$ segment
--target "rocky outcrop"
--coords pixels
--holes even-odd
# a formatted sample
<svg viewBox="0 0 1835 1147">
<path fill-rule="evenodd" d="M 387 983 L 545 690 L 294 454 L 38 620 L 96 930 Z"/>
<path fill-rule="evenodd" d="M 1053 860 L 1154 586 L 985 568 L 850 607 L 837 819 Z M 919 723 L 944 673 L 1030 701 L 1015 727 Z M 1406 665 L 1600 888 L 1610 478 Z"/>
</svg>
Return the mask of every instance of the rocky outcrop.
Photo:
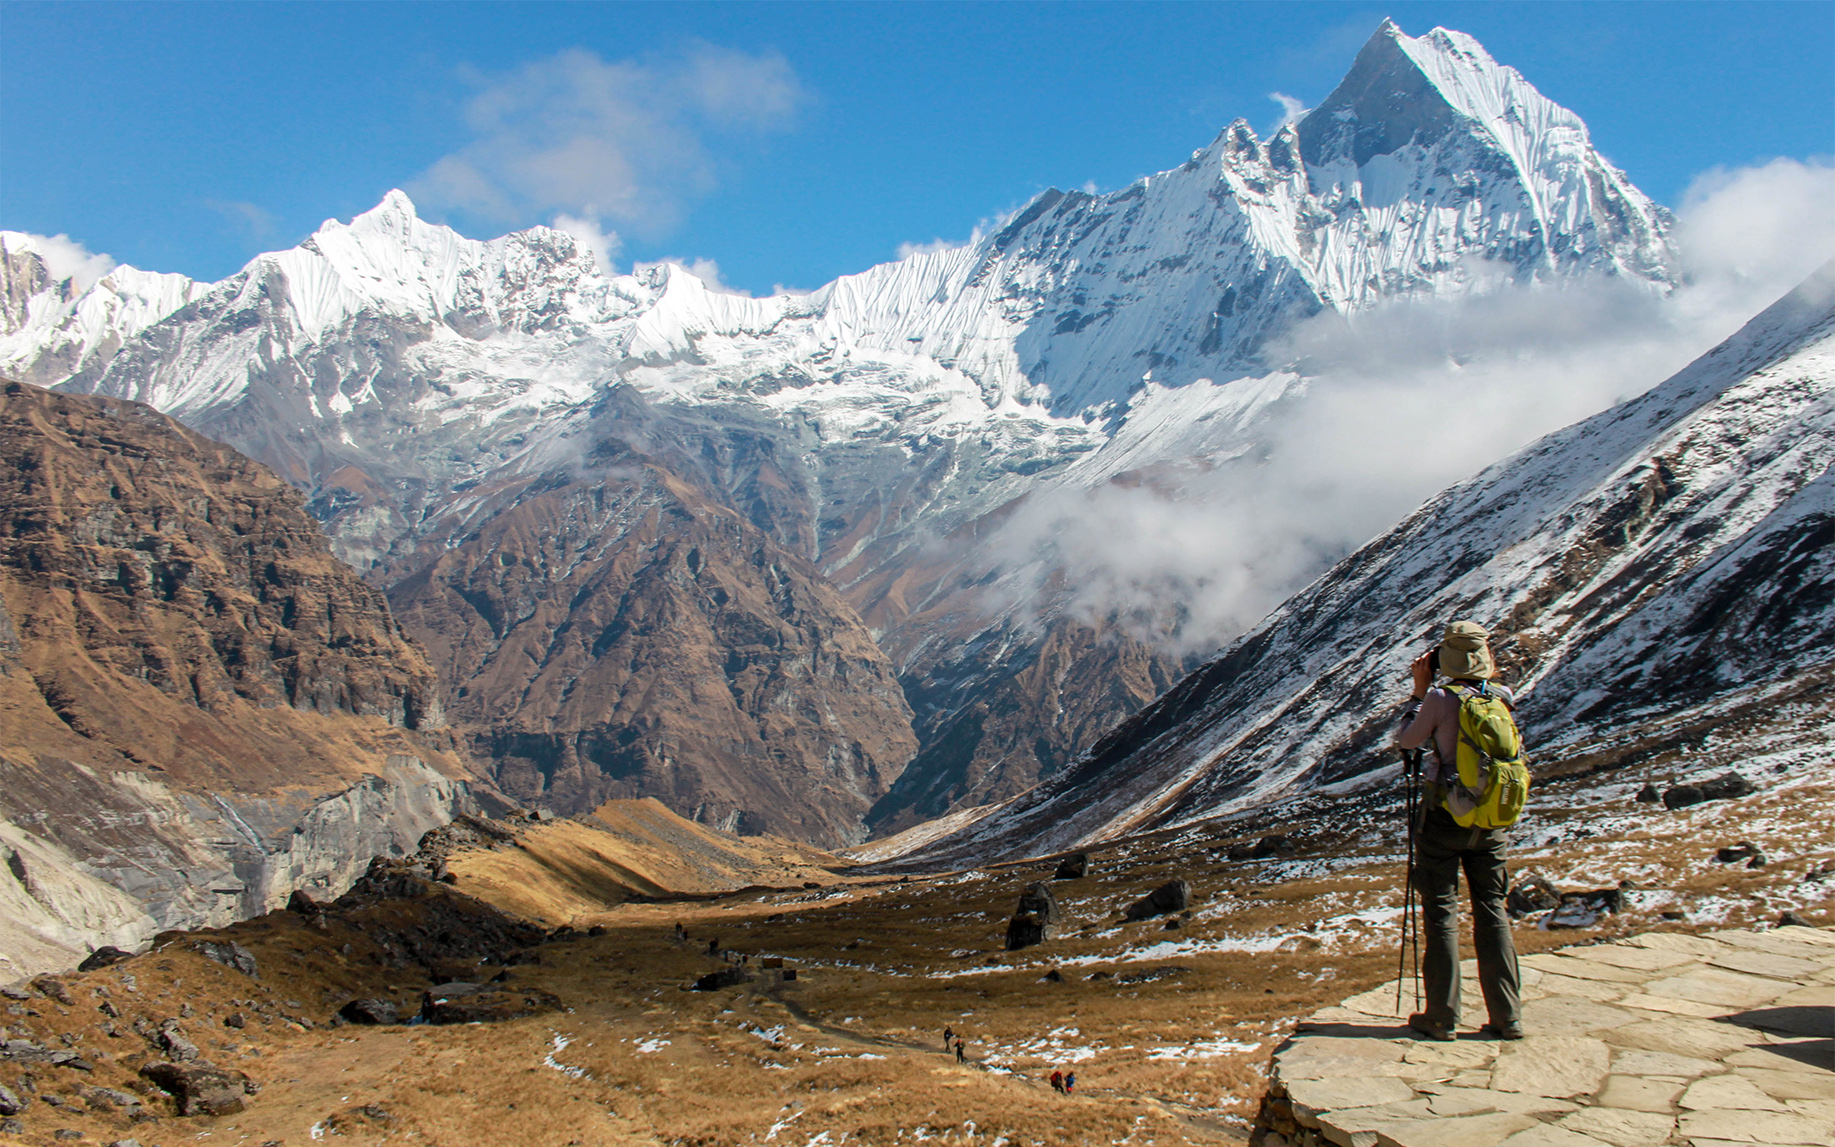
<svg viewBox="0 0 1835 1147">
<path fill-rule="evenodd" d="M 829 845 L 859 840 L 863 816 L 917 749 L 909 709 L 890 665 L 852 609 L 820 575 L 737 513 L 652 461 L 609 441 L 571 473 L 523 479 L 477 492 L 468 514 L 482 523 L 458 540 L 390 591 L 402 623 L 448 668 L 449 707 L 479 758 L 492 761 L 498 786 L 526 803 L 584 813 L 607 799 L 654 796 L 690 819 L 742 834 L 770 832 Z"/>
<path fill-rule="evenodd" d="M 301 885 L 333 896 L 354 880 L 372 855 L 410 851 L 421 835 L 471 804 L 462 764 L 443 725 L 432 669 L 388 612 L 386 601 L 334 557 L 294 491 L 266 468 L 138 404 L 54 394 L 19 383 L 0 384 L 0 808 L 0 978 L 75 963 L 100 944 L 134 948 L 160 929 L 224 924 L 278 906 Z"/>
</svg>

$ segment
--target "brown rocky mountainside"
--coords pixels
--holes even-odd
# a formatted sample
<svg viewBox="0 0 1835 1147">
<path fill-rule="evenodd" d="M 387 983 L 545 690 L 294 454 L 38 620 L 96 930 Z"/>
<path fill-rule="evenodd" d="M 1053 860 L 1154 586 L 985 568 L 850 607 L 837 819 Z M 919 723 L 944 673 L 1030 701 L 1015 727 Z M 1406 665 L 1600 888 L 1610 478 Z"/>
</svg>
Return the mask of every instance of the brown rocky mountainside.
<svg viewBox="0 0 1835 1147">
<path fill-rule="evenodd" d="M 685 816 L 735 832 L 778 834 L 830 846 L 859 840 L 863 817 L 917 750 L 909 708 L 891 666 L 853 610 L 818 573 L 739 514 L 645 457 L 608 442 L 570 476 L 525 477 L 474 490 L 451 519 L 424 533 L 460 539 L 390 587 L 390 597 L 403 623 L 444 669 L 450 711 L 479 759 L 492 760 L 498 785 L 523 801 L 582 813 L 608 799 L 653 796 Z"/>
<path fill-rule="evenodd" d="M 0 872 L 0 973 L 50 962 L 84 942 L 142 938 L 158 927 L 219 922 L 266 910 L 298 886 L 327 889 L 348 883 L 375 852 L 401 851 L 469 801 L 428 660 L 390 615 L 384 598 L 336 559 L 294 490 L 263 466 L 137 403 L 63 395 L 9 381 L 0 385 L 0 844 L 10 875 Z"/>
</svg>

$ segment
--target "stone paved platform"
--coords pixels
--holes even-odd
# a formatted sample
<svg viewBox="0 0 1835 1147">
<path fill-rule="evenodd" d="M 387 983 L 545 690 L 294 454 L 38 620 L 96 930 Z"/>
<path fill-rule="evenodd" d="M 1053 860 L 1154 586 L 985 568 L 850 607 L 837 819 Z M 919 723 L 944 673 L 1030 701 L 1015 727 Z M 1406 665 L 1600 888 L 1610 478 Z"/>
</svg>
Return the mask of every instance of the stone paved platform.
<svg viewBox="0 0 1835 1147">
<path fill-rule="evenodd" d="M 1413 981 L 1404 982 L 1402 1015 L 1397 1017 L 1395 981 L 1316 1013 L 1276 1052 L 1271 1087 L 1253 1142 L 1263 1147 L 1654 1147 L 1658 1145 L 1820 1147 L 1835 1145 L 1835 930 L 1785 926 L 1768 931 L 1725 931 L 1699 936 L 1667 932 L 1523 957 L 1526 1039 L 1506 1044 L 1463 1031 L 1457 1041 L 1440 1043 L 1409 1039 L 1404 1019 L 1414 1002 Z M 1485 1017 L 1472 962 L 1465 963 L 1462 996 L 1474 1025 Z"/>
</svg>

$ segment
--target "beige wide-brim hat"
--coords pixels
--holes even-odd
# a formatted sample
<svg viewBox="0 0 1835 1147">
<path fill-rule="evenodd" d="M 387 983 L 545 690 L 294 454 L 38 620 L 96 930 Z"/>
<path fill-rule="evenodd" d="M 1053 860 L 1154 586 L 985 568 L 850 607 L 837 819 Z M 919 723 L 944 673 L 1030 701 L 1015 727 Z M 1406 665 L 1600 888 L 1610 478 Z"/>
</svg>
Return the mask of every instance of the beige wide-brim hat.
<svg viewBox="0 0 1835 1147">
<path fill-rule="evenodd" d="M 1488 644 L 1488 630 L 1473 621 L 1455 621 L 1447 626 L 1439 651 L 1439 670 L 1445 677 L 1460 679 L 1488 680 L 1498 675 Z"/>
</svg>

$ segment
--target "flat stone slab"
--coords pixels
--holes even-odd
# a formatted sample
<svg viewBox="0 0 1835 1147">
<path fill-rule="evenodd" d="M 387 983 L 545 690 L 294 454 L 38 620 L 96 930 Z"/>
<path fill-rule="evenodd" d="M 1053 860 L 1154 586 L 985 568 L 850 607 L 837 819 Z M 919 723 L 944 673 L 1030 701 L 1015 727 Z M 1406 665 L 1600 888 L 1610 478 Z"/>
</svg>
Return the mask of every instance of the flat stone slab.
<svg viewBox="0 0 1835 1147">
<path fill-rule="evenodd" d="M 1357 1147 L 1709 1147 L 1752 1144 L 1835 1144 L 1835 931 L 1792 927 L 1751 932 L 1659 933 L 1523 957 L 1525 1040 L 1495 1041 L 1467 1031 L 1451 1043 L 1416 1040 L 1397 1015 L 1395 980 L 1309 1017 L 1275 1054 L 1270 1104 L 1285 1102 L 1305 1141 Z M 1461 995 L 1483 1015 L 1477 983 L 1467 982 Z M 1403 981 L 1403 1013 L 1413 1009 L 1415 983 Z"/>
</svg>

